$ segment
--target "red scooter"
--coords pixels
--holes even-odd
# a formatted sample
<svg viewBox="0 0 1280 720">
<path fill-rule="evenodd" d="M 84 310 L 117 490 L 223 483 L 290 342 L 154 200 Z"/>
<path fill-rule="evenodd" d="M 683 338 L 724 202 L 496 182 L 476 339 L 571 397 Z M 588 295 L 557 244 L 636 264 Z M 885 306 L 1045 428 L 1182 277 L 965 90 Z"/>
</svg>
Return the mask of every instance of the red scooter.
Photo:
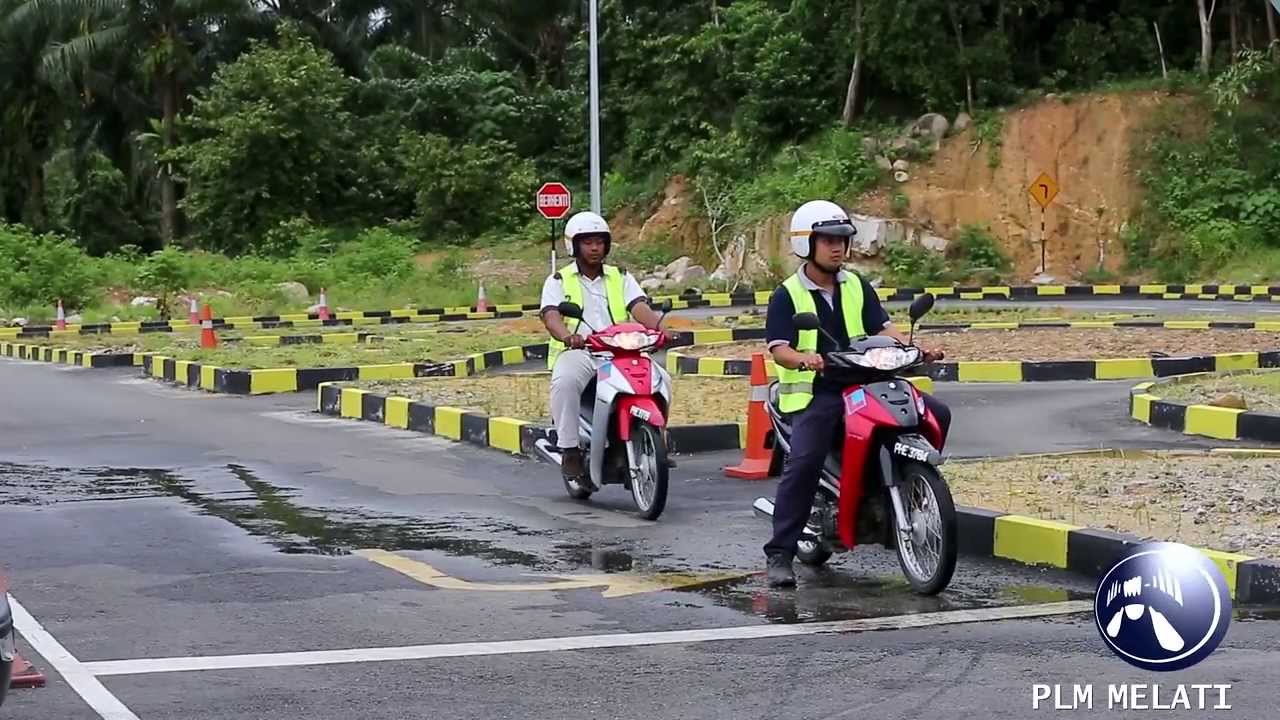
<svg viewBox="0 0 1280 720">
<path fill-rule="evenodd" d="M 931 595 L 941 592 L 951 580 L 957 562 L 957 519 L 952 496 L 937 467 L 942 464 L 942 429 L 913 385 L 899 374 L 923 363 L 923 352 L 913 344 L 904 345 L 889 337 L 873 336 L 854 340 L 849 351 L 824 354 L 824 376 L 847 385 L 843 392 L 845 411 L 843 436 L 824 464 L 810 519 L 799 541 L 796 557 L 805 564 L 816 566 L 826 563 L 834 552 L 845 552 L 861 544 L 878 543 L 895 550 L 907 580 L 917 593 Z M 789 450 L 793 428 L 778 407 L 778 384 L 772 383 L 766 408 L 771 421 L 776 470 Z M 912 339 L 916 321 L 933 307 L 934 297 L 926 293 L 911 304 Z M 794 316 L 800 330 L 821 330 L 817 315 L 806 313 Z M 752 506 L 758 516 L 772 519 L 774 504 L 769 498 L 758 498 Z"/>
<path fill-rule="evenodd" d="M 580 444 L 588 448 L 588 474 L 582 478 L 564 480 L 568 494 L 575 499 L 585 499 L 609 484 L 622 484 L 631 492 L 641 518 L 655 521 L 664 510 L 667 496 L 669 468 L 675 465 L 669 460 L 665 431 L 672 401 L 672 380 L 665 368 L 651 360 L 649 353 L 664 346 L 665 336 L 662 330 L 651 330 L 638 323 L 621 323 L 602 330 L 593 329 L 586 341 L 586 349 L 594 355 L 609 355 L 582 395 L 578 428 L 556 428 L 557 433 L 577 433 Z M 558 449 L 548 440 L 538 440 L 536 446 L 545 459 L 558 465 L 563 461 Z M 557 308 L 564 317 L 582 321 L 583 311 L 578 305 L 566 302 Z M 664 315 L 671 307 L 669 301 L 660 307 Z"/>
</svg>

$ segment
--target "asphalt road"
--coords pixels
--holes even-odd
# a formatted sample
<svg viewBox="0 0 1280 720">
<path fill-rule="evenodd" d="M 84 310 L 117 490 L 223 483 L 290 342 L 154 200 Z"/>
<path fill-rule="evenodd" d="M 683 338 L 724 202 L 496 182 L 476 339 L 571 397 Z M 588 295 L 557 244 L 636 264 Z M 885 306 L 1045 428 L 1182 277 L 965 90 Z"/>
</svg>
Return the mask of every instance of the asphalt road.
<svg viewBox="0 0 1280 720">
<path fill-rule="evenodd" d="M 906 590 L 892 555 L 863 548 L 820 571 L 802 570 L 799 591 L 769 591 L 758 574 L 767 527 L 750 515 L 750 500 L 775 485 L 728 480 L 718 470 L 737 453 L 681 458 L 665 515 L 652 525 L 632 518 L 624 491 L 611 487 L 586 506 L 569 500 L 550 466 L 375 425 L 317 417 L 312 394 L 243 398 L 190 392 L 136 377 L 134 371 L 96 371 L 0 360 L 0 540 L 23 627 L 21 650 L 49 675 L 47 688 L 15 692 L 0 712 L 3 719 L 458 718 L 567 718 L 914 717 L 1024 717 L 1031 713 L 1033 683 L 1185 682 L 1230 683 L 1234 717 L 1272 717 L 1280 666 L 1280 625 L 1267 613 L 1238 620 L 1220 651 L 1194 669 L 1159 677 L 1133 670 L 1106 651 L 1088 613 L 1040 616 L 1064 602 L 1091 598 L 1092 586 L 1069 574 L 963 557 L 953 586 L 939 598 L 918 598 Z M 957 415 L 951 453 L 977 455 L 1103 447 L 1165 447 L 1209 444 L 1126 421 L 1123 383 L 1038 383 L 1033 386 L 939 385 Z"/>
</svg>

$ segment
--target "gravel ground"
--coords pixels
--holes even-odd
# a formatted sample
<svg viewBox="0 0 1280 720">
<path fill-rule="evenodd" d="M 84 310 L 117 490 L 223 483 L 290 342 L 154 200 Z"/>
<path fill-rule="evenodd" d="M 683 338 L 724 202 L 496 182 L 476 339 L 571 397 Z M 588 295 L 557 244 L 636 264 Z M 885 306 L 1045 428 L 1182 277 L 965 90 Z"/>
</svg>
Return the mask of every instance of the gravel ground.
<svg viewBox="0 0 1280 720">
<path fill-rule="evenodd" d="M 1173 356 L 1184 356 L 1280 349 L 1280 333 L 1248 330 L 1179 330 L 1139 328 L 1090 329 L 1061 329 L 933 331 L 917 333 L 921 343 L 929 348 L 945 350 L 947 361 L 1036 361 L 1144 357 L 1155 350 Z M 750 359 L 752 353 L 762 351 L 763 341 L 698 346 L 681 349 L 681 353 L 694 356 L 734 359 Z"/>
<path fill-rule="evenodd" d="M 412 380 L 351 383 L 347 385 L 368 390 L 380 395 L 406 397 L 436 405 L 446 405 L 483 413 L 490 416 L 503 416 L 539 422 L 549 422 L 549 372 L 466 378 L 424 378 Z M 708 424 L 744 421 L 749 394 L 748 378 L 730 378 L 678 376 L 673 379 L 673 417 L 669 419 L 674 425 Z"/>
<path fill-rule="evenodd" d="M 957 503 L 1137 535 L 1146 538 L 1172 541 L 1265 557 L 1280 558 L 1280 459 L 1241 459 L 1140 453 L 1126 458 L 1084 457 L 1034 458 L 944 465 L 943 469 Z"/>
<path fill-rule="evenodd" d="M 1158 397 L 1188 404 L 1213 404 L 1240 407 L 1253 411 L 1269 413 L 1280 413 L 1280 373 L 1272 371 L 1265 372 L 1213 376 L 1194 382 L 1163 384 L 1152 390 Z M 1230 395 L 1235 402 L 1228 403 L 1220 402 Z"/>
<path fill-rule="evenodd" d="M 1148 313 L 1118 312 L 1083 312 L 1060 307 L 1030 308 L 1022 307 L 1005 309 L 993 308 L 935 308 L 921 320 L 925 324 L 958 324 L 982 322 L 1093 321 L 1140 320 L 1155 320 L 1155 315 Z M 729 316 L 710 318 L 708 324 L 718 327 L 763 327 L 765 319 L 765 307 L 755 307 Z M 910 321 L 906 308 L 894 308 L 890 313 L 892 321 L 901 327 L 909 327 Z"/>
</svg>

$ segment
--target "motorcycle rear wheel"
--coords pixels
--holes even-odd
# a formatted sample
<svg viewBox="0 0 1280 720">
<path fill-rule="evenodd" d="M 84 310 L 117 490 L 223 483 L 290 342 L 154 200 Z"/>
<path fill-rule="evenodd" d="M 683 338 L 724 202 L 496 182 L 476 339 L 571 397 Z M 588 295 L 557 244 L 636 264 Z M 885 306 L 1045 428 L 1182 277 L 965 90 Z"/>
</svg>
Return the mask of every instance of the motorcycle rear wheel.
<svg viewBox="0 0 1280 720">
<path fill-rule="evenodd" d="M 668 492 L 669 476 L 666 441 L 659 429 L 647 423 L 640 422 L 634 427 L 630 441 L 639 469 L 638 475 L 631 478 L 630 487 L 640 518 L 647 520 L 656 520 L 664 510 Z"/>
<path fill-rule="evenodd" d="M 904 541 L 895 528 L 895 545 L 901 568 L 914 591 L 923 595 L 936 595 L 949 585 L 955 570 L 958 550 L 957 533 L 958 521 L 952 496 L 945 481 L 933 466 L 917 462 L 905 462 L 901 469 L 901 489 L 903 504 L 908 516 L 907 521 L 913 527 L 912 540 Z M 923 540 L 918 548 L 917 540 Z"/>
</svg>

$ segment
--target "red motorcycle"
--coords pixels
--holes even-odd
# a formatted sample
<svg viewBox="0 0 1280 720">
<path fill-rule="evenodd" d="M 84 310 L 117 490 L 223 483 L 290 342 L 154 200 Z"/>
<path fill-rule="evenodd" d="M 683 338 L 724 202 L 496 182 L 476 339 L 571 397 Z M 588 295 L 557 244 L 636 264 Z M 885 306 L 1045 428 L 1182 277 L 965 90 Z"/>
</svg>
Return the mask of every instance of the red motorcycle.
<svg viewBox="0 0 1280 720">
<path fill-rule="evenodd" d="M 825 354 L 823 376 L 844 383 L 844 434 L 824 464 L 810 519 L 798 544 L 796 557 L 805 564 L 816 566 L 826 563 L 834 552 L 846 552 L 861 544 L 878 543 L 895 550 L 907 580 L 917 593 L 931 595 L 941 592 L 951 581 L 957 561 L 957 517 L 950 490 L 937 468 L 943 463 L 941 426 L 925 406 L 922 395 L 900 373 L 923 364 L 923 352 L 912 343 L 904 345 L 889 337 L 875 336 L 853 340 L 850 350 Z M 790 447 L 791 424 L 778 407 L 779 386 L 772 383 L 766 408 L 772 423 L 776 469 Z M 925 293 L 910 306 L 912 338 L 916 321 L 933 307 L 934 297 Z M 806 313 L 794 316 L 800 330 L 821 330 L 817 315 Z M 752 506 L 758 516 L 772 519 L 775 504 L 769 498 L 758 498 Z"/>
<path fill-rule="evenodd" d="M 669 470 L 675 464 L 669 460 L 665 431 L 672 401 L 672 382 L 667 370 L 648 356 L 665 345 L 665 334 L 660 330 L 651 330 L 638 323 L 622 323 L 600 330 L 593 328 L 586 340 L 586 349 L 594 355 L 610 357 L 583 391 L 578 428 L 556 428 L 557 433 L 577 433 L 580 444 L 588 448 L 588 472 L 585 478 L 564 480 L 568 494 L 575 499 L 585 499 L 609 484 L 620 484 L 630 490 L 641 518 L 655 521 L 664 510 L 668 492 Z M 558 448 L 546 439 L 534 443 L 544 458 L 557 465 L 563 463 Z M 557 308 L 564 317 L 582 321 L 584 312 L 578 305 L 566 302 Z M 665 316 L 671 305 L 665 302 L 660 308 Z"/>
</svg>

